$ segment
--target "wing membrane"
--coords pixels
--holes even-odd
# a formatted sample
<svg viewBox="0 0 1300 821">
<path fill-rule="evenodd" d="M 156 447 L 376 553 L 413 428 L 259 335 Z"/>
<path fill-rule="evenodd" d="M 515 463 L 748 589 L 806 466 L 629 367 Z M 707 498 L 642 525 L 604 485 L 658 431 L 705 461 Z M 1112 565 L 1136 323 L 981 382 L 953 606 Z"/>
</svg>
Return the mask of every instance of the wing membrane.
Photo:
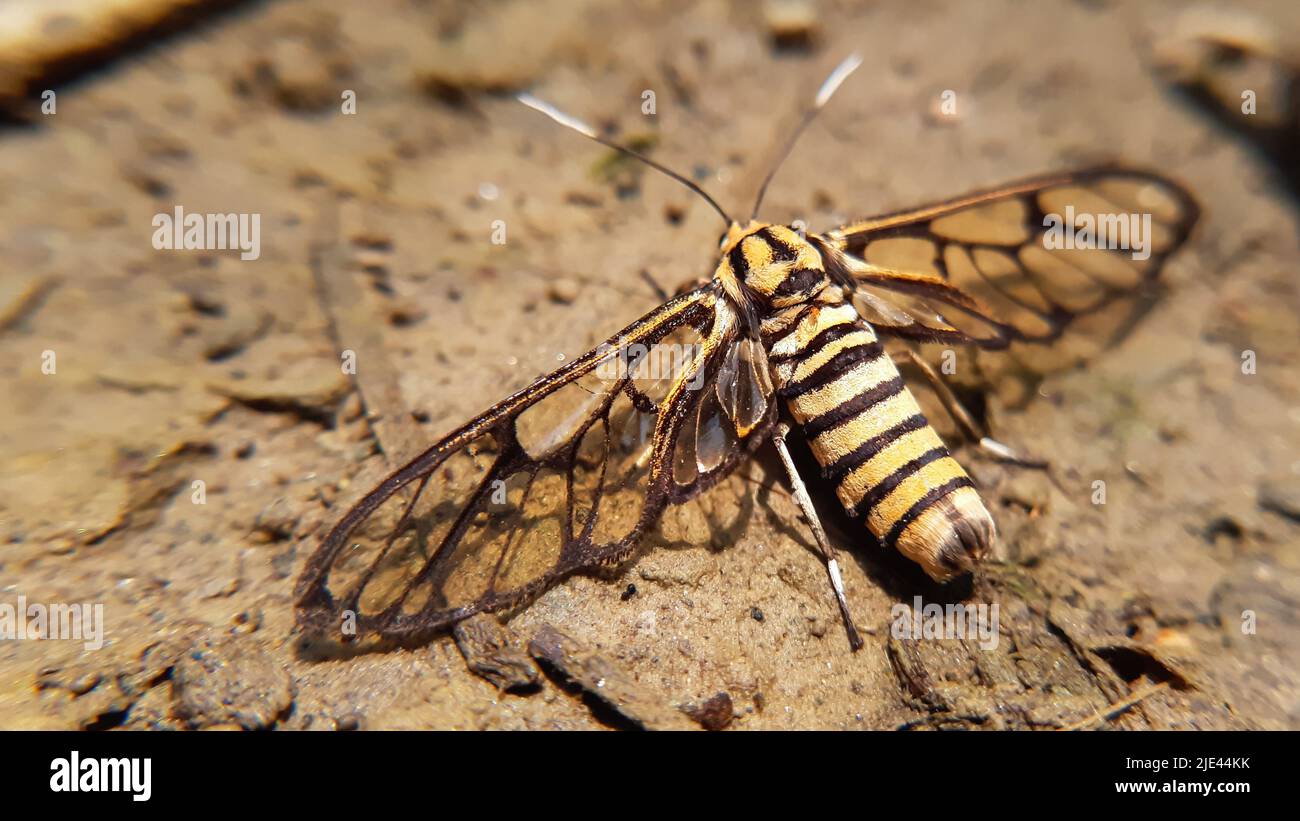
<svg viewBox="0 0 1300 821">
<path fill-rule="evenodd" d="M 754 414 L 750 404 L 724 409 L 718 396 L 734 396 L 737 389 L 722 390 L 717 380 L 735 368 L 738 320 L 726 299 L 712 283 L 669 302 L 586 355 L 530 385 L 442 439 L 367 494 L 338 522 L 309 560 L 295 590 L 299 624 L 310 634 L 376 635 L 395 640 L 416 639 L 476 613 L 514 607 L 572 572 L 622 561 L 668 505 L 687 501 L 722 479 L 763 439 L 773 413 Z"/>
<path fill-rule="evenodd" d="M 989 349 L 1003 349 L 1015 342 L 1054 342 L 1072 321 L 1137 291 L 1157 276 L 1166 258 L 1186 240 L 1199 214 L 1193 198 L 1174 182 L 1148 172 L 1109 166 L 1027 180 L 941 203 L 852 223 L 829 233 L 824 239 L 845 283 L 855 290 L 860 312 L 882 332 L 919 341 L 970 343 Z"/>
</svg>

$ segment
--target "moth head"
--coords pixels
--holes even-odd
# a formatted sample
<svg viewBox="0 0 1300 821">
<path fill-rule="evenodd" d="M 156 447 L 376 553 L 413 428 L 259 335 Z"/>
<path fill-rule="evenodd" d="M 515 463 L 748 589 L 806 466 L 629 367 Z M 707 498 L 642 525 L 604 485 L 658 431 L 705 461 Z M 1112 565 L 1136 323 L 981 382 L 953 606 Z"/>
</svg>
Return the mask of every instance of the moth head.
<svg viewBox="0 0 1300 821">
<path fill-rule="evenodd" d="M 820 291 L 828 281 L 821 253 L 794 228 L 752 221 L 745 226 L 733 225 L 722 241 L 723 254 L 718 273 L 725 281 L 733 279 L 742 286 L 749 298 L 771 308 L 781 308 L 804 302 Z"/>
</svg>

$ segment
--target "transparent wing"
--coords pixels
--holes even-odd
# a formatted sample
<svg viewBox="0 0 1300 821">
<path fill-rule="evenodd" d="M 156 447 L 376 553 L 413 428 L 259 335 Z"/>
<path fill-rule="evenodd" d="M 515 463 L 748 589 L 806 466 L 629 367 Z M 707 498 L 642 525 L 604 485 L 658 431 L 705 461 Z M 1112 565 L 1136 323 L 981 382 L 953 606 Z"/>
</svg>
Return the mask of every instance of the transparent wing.
<svg viewBox="0 0 1300 821">
<path fill-rule="evenodd" d="M 1166 259 L 1186 240 L 1199 214 L 1194 199 L 1177 184 L 1149 172 L 1109 166 L 1026 180 L 929 206 L 856 222 L 830 232 L 823 240 L 843 281 L 854 290 L 855 302 L 865 318 L 883 332 L 920 341 L 970 343 L 991 349 L 1006 348 L 1013 342 L 1054 342 L 1075 319 L 1136 291 L 1157 276 Z"/>
<path fill-rule="evenodd" d="M 774 414 L 767 396 L 755 398 L 734 311 L 712 283 L 665 304 L 592 351 L 506 399 L 442 439 L 367 494 L 337 523 L 308 561 L 296 588 L 297 621 L 306 632 L 319 635 L 374 635 L 393 640 L 415 640 L 476 613 L 513 607 L 575 571 L 623 561 L 667 505 L 687 501 L 725 477 L 761 442 Z"/>
</svg>

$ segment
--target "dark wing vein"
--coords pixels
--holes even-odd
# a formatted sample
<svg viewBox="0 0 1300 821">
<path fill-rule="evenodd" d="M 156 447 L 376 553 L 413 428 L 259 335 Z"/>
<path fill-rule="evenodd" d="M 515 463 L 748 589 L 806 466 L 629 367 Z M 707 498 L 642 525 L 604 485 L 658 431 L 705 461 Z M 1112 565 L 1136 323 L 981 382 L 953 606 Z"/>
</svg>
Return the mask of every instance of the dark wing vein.
<svg viewBox="0 0 1300 821">
<path fill-rule="evenodd" d="M 1026 180 L 932 205 L 859 221 L 832 231 L 820 240 L 834 271 L 855 296 L 859 310 L 881 333 L 919 341 L 970 343 L 989 349 L 1005 348 L 1013 342 L 1053 342 L 1078 317 L 1143 288 L 1157 277 L 1166 259 L 1184 243 L 1198 218 L 1197 204 L 1180 185 L 1153 173 L 1113 165 Z M 1083 229 L 1093 223 L 1092 246 L 1087 248 Z"/>
<path fill-rule="evenodd" d="M 452 432 L 368 492 L 335 525 L 306 564 L 295 590 L 298 622 L 307 633 L 351 638 L 371 634 L 394 640 L 416 640 L 471 615 L 515 606 L 573 572 L 624 560 L 667 505 L 689 500 L 728 475 L 765 437 L 774 409 L 742 426 L 722 424 L 716 380 L 738 338 L 735 312 L 715 285 L 710 284 L 666 303 L 581 358 L 542 378 Z"/>
</svg>

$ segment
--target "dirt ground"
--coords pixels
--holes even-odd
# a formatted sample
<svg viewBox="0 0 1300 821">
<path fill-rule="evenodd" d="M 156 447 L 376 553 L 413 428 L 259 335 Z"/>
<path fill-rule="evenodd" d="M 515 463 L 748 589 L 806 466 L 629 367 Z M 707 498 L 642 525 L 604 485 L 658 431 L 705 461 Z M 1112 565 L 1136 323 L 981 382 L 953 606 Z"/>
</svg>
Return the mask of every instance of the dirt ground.
<svg viewBox="0 0 1300 821">
<path fill-rule="evenodd" d="M 1157 76 L 1149 53 L 1188 7 L 1177 2 L 824 2 L 811 4 L 817 30 L 807 42 L 773 39 L 773 14 L 750 2 L 462 2 L 286 0 L 237 5 L 58 76 L 56 112 L 40 113 L 41 76 L 30 81 L 0 133 L 0 602 L 102 602 L 105 647 L 87 651 L 79 641 L 0 641 L 0 726 L 7 728 L 575 728 L 680 726 L 679 706 L 712 702 L 713 724 L 741 728 L 1300 728 L 1300 378 L 1297 201 L 1268 157 Z M 503 691 L 470 670 L 451 636 L 416 648 L 332 656 L 306 652 L 293 627 L 292 584 L 326 528 L 394 462 L 659 304 L 643 273 L 668 288 L 711 271 L 720 226 L 709 208 L 669 180 L 608 164 L 608 153 L 512 101 L 526 88 L 697 176 L 728 207 L 747 202 L 766 160 L 826 71 L 854 49 L 866 60 L 798 146 L 767 196 L 767 220 L 805 219 L 814 229 L 1101 157 L 1117 157 L 1182 179 L 1206 210 L 1195 236 L 1167 267 L 1159 297 L 1125 340 L 1084 368 L 1052 374 L 1024 404 L 990 391 L 987 412 L 996 436 L 1051 461 L 1055 478 L 961 451 L 1002 532 L 1000 553 L 970 580 L 941 589 L 902 558 L 864 549 L 849 522 L 829 522 L 867 647 L 850 653 L 811 540 L 770 454 L 670 522 L 685 538 L 656 540 L 614 579 L 571 578 L 507 622 L 520 642 L 559 629 L 579 650 L 570 676 L 547 664 L 534 685 Z M 1000 644 L 891 638 L 891 606 L 914 598 L 1000 604 Z M 155 250 L 152 219 L 174 209 L 261 214 L 260 258 L 242 261 L 237 251 Z M 344 347 L 383 362 L 371 425 L 339 357 Z M 1232 4 L 1284 40 L 1300 31 L 1296 4 L 1282 0 Z M 312 245 L 326 242 L 327 284 L 317 287 Z M 956 91 L 957 117 L 936 114 L 944 90 Z M 355 113 L 343 113 L 343 90 L 355 91 Z"/>
</svg>

